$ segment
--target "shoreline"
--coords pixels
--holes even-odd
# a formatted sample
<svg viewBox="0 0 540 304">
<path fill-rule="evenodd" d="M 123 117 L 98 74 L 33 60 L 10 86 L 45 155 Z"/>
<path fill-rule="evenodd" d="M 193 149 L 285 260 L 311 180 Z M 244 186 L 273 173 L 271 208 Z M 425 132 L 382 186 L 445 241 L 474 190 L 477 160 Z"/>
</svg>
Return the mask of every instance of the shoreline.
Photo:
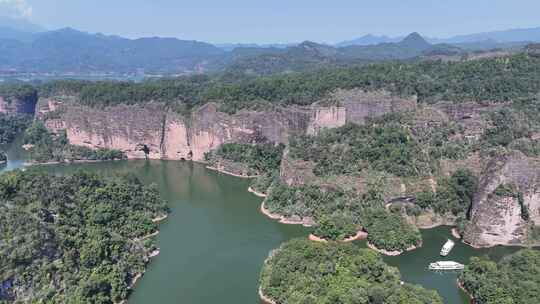
<svg viewBox="0 0 540 304">
<path fill-rule="evenodd" d="M 255 191 L 251 186 L 248 188 L 248 192 L 249 192 L 259 197 L 266 198 L 267 196 L 268 195 L 263 193 Z"/>
<path fill-rule="evenodd" d="M 155 223 L 159 223 L 163 221 L 168 218 L 168 216 L 170 215 L 167 214 L 163 215 L 163 216 L 152 219 L 152 222 Z"/>
<path fill-rule="evenodd" d="M 418 229 L 425 230 L 433 229 L 438 227 L 445 226 L 455 226 L 455 223 L 453 223 L 439 222 L 440 223 L 435 223 L 431 225 L 425 225 L 423 226 L 416 224 L 415 225 Z"/>
<path fill-rule="evenodd" d="M 148 256 L 149 259 L 156 257 L 160 254 L 160 248 L 155 249 L 154 251 L 150 252 L 150 254 Z"/>
<path fill-rule="evenodd" d="M 92 163 L 109 162 L 114 161 L 118 161 L 127 160 L 129 159 L 115 159 L 111 160 L 75 160 L 66 162 L 56 161 L 43 162 L 39 162 L 31 161 L 22 163 L 24 167 L 34 166 L 38 166 L 43 165 L 43 166 L 52 165 L 68 165 L 73 164 Z"/>
<path fill-rule="evenodd" d="M 159 230 L 157 230 L 157 231 L 148 235 L 146 235 L 140 238 L 135 238 L 134 241 L 142 241 L 156 236 L 159 235 Z"/>
<path fill-rule="evenodd" d="M 264 294 L 262 290 L 262 286 L 260 282 L 259 284 L 258 293 L 261 300 L 266 304 L 277 304 L 276 301 L 275 301 Z M 283 244 L 277 249 L 271 250 L 268 256 L 264 261 L 263 264 L 263 269 L 268 263 L 280 249 Z"/>
<path fill-rule="evenodd" d="M 241 178 L 250 179 L 259 177 L 259 175 L 242 175 L 234 173 L 222 169 L 216 168 L 218 167 L 205 166 L 207 169 L 221 173 L 232 176 Z"/>
<path fill-rule="evenodd" d="M 360 230 L 354 235 L 349 237 L 342 240 L 337 240 L 337 242 L 344 243 L 352 242 L 358 240 L 362 240 L 367 239 L 368 233 L 362 230 Z M 320 242 L 324 243 L 329 242 L 329 240 L 317 236 L 311 233 L 308 237 L 309 240 L 316 242 Z"/>
<path fill-rule="evenodd" d="M 390 256 L 398 256 L 406 252 L 409 252 L 419 248 L 422 246 L 422 243 L 421 243 L 417 245 L 413 245 L 404 250 L 389 251 L 382 249 L 377 248 L 376 246 L 372 244 L 368 241 L 367 244 L 368 248 L 369 248 L 378 252 L 385 255 Z"/>
<path fill-rule="evenodd" d="M 264 200 L 261 204 L 260 209 L 261 213 L 262 213 L 271 219 L 275 220 L 279 220 L 277 221 L 282 224 L 297 225 L 302 225 L 305 227 L 312 227 L 313 225 L 312 223 L 304 219 L 302 220 L 293 220 L 284 216 L 277 214 L 272 213 L 267 209 L 266 209 L 264 204 L 265 202 Z"/>
<path fill-rule="evenodd" d="M 458 278 L 456 281 L 458 289 L 462 290 L 469 298 L 470 299 L 470 303 L 473 304 L 475 303 L 475 298 L 466 290 Z"/>
<path fill-rule="evenodd" d="M 460 240 L 462 239 L 461 235 L 460 235 L 455 227 L 454 226 L 451 230 L 451 232 L 452 236 L 456 238 L 456 239 L 460 239 Z"/>
<path fill-rule="evenodd" d="M 528 247 L 535 248 L 540 248 L 540 243 L 532 244 L 511 244 L 497 243 L 486 245 L 481 245 L 483 246 L 478 245 L 474 245 L 468 242 L 463 239 L 461 239 L 463 244 L 470 246 L 471 248 L 479 250 L 480 249 L 486 249 L 495 247 L 499 246 L 504 247 L 509 247 L 526 248 L 530 248 Z"/>
<path fill-rule="evenodd" d="M 265 295 L 264 294 L 261 287 L 260 286 L 258 291 L 260 299 L 266 304 L 278 304 L 275 301 Z"/>
</svg>

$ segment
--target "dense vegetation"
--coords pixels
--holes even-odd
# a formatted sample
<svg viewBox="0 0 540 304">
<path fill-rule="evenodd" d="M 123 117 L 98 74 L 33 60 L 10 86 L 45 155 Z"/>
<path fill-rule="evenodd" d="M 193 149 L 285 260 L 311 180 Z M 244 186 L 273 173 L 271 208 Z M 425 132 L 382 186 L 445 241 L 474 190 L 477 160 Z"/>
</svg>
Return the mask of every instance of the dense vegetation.
<svg viewBox="0 0 540 304">
<path fill-rule="evenodd" d="M 0 97 L 4 98 L 9 104 L 12 100 L 25 99 L 31 97 L 37 98 L 37 92 L 36 88 L 30 85 L 26 84 L 0 84 Z"/>
<path fill-rule="evenodd" d="M 378 248 L 390 251 L 402 251 L 419 244 L 422 239 L 417 229 L 407 223 L 401 216 L 387 212 L 384 208 L 384 201 L 379 191 L 374 188 L 369 189 L 366 194 L 359 196 L 355 193 L 344 191 L 340 189 L 325 189 L 318 186 L 310 185 L 291 187 L 277 183 L 272 186 L 269 196 L 265 201 L 265 206 L 270 212 L 280 214 L 290 218 L 312 218 L 316 224 L 314 234 L 320 237 L 332 240 L 342 240 L 348 237 L 355 235 L 358 230 L 363 229 L 369 233 L 368 240 Z"/>
<path fill-rule="evenodd" d="M 8 115 L 0 113 L 0 144 L 6 144 L 11 143 L 15 139 L 18 134 L 22 133 L 31 122 L 31 118 L 27 116 L 19 115 Z"/>
<path fill-rule="evenodd" d="M 30 157 L 33 161 L 41 163 L 46 162 L 70 162 L 80 160 L 117 160 L 127 158 L 122 151 L 102 148 L 95 150 L 86 147 L 71 145 L 64 130 L 58 134 L 52 134 L 40 121 L 36 121 L 25 131 L 24 138 L 24 143 L 34 145 L 30 150 Z"/>
<path fill-rule="evenodd" d="M 385 264 L 377 253 L 368 249 L 362 249 L 349 244 L 324 244 L 295 239 L 284 244 L 273 254 L 264 266 L 261 273 L 260 283 L 263 294 L 278 303 L 304 303 L 331 304 L 338 303 L 347 304 L 360 303 L 431 304 L 442 303 L 441 299 L 435 291 L 428 291 L 419 286 L 400 283 L 400 275 L 398 270 Z"/>
<path fill-rule="evenodd" d="M 487 258 L 481 258 L 473 257 L 460 276 L 459 280 L 468 293 L 475 298 L 475 303 L 486 304 L 497 304 L 501 303 L 510 304 L 521 304 L 540 303 L 540 252 L 536 250 L 530 250 L 526 249 L 518 252 L 503 259 L 497 263 Z"/>
<path fill-rule="evenodd" d="M 99 107 L 123 103 L 142 103 L 157 100 L 169 102 L 174 107 L 187 108 L 209 101 L 219 101 L 223 111 L 234 112 L 244 108 L 251 108 L 262 104 L 299 105 L 311 104 L 337 89 L 361 88 L 371 90 L 384 89 L 402 96 L 417 95 L 420 102 L 430 103 L 442 100 L 463 101 L 488 101 L 503 102 L 533 95 L 540 91 L 540 58 L 520 54 L 509 57 L 455 62 L 427 61 L 410 63 L 398 62 L 381 63 L 343 68 L 329 68 L 310 72 L 259 77 L 239 77 L 227 74 L 209 77 L 204 76 L 184 77 L 170 80 L 148 81 L 139 84 L 122 82 L 62 82 L 50 84 L 40 88 L 44 95 L 53 95 L 65 93 L 78 96 L 83 104 Z"/>
<path fill-rule="evenodd" d="M 253 174 L 261 174 L 267 172 L 271 172 L 279 168 L 284 147 L 283 144 L 276 145 L 272 144 L 248 144 L 228 143 L 220 146 L 217 150 L 210 152 L 205 155 L 205 160 L 212 165 L 214 165 L 222 160 L 245 164 L 250 168 Z"/>
<path fill-rule="evenodd" d="M 407 96 L 414 95 L 418 96 L 420 102 L 429 103 L 442 100 L 463 101 L 506 101 L 523 97 L 527 97 L 540 91 L 540 59 L 522 54 L 510 57 L 457 62 L 426 61 L 413 63 L 396 62 L 371 64 L 366 66 L 334 69 L 326 69 L 309 73 L 260 77 L 235 83 L 217 84 L 207 92 L 209 98 L 224 101 L 224 110 L 231 111 L 250 106 L 253 101 L 262 101 L 284 104 L 310 104 L 338 88 L 362 88 L 372 90 L 385 89 L 399 95 Z"/>
<path fill-rule="evenodd" d="M 372 209 L 364 214 L 363 219 L 364 228 L 368 233 L 368 241 L 377 248 L 389 251 L 396 251 L 401 252 L 421 245 L 422 238 L 420 232 L 409 224 L 398 214 L 388 212 L 383 209 Z"/>
<path fill-rule="evenodd" d="M 416 196 L 416 204 L 423 209 L 431 209 L 440 214 L 451 214 L 455 216 L 467 213 L 472 203 L 473 196 L 477 189 L 478 181 L 476 177 L 468 170 L 464 169 L 458 169 L 451 177 L 441 179 L 437 186 L 436 193 L 434 193 L 430 190 L 426 190 L 418 193 Z"/>
<path fill-rule="evenodd" d="M 115 178 L 106 178 L 83 172 L 61 177 L 31 170 L 26 172 L 15 171 L 0 175 L 0 303 L 9 303 L 16 301 L 22 303 L 118 303 L 127 298 L 129 287 L 136 275 L 143 272 L 150 252 L 156 249 L 151 238 L 144 238 L 157 230 L 157 226 L 151 219 L 167 214 L 166 204 L 160 197 L 156 188 L 142 185 L 134 176 L 119 176 Z"/>
<path fill-rule="evenodd" d="M 314 173 L 319 176 L 328 175 L 354 174 L 366 169 L 371 169 L 388 172 L 397 176 L 417 176 L 429 174 L 430 170 L 427 158 L 422 152 L 420 146 L 411 135 L 409 131 L 397 123 L 392 122 L 383 125 L 373 124 L 363 125 L 349 124 L 339 128 L 326 130 L 317 136 L 304 136 L 297 138 L 291 142 L 291 156 L 299 159 L 312 161 L 316 163 Z"/>
<path fill-rule="evenodd" d="M 527 98 L 516 100 L 509 106 L 490 113 L 488 119 L 492 127 L 487 129 L 482 136 L 482 142 L 484 146 L 490 148 L 497 147 L 501 147 L 518 150 L 529 156 L 540 156 L 540 139 L 533 140 L 531 135 L 536 132 L 540 132 L 540 98 L 538 96 L 534 98 Z"/>
</svg>

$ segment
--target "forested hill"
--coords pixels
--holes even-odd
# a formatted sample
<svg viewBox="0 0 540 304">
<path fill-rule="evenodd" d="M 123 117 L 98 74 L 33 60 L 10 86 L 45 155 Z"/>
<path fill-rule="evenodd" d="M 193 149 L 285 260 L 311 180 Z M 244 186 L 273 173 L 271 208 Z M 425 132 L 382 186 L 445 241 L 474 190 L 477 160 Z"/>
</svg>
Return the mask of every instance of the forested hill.
<svg viewBox="0 0 540 304">
<path fill-rule="evenodd" d="M 61 177 L 29 170 L 25 172 L 15 171 L 0 175 L 0 285 L 0 303 L 119 303 L 125 300 L 136 277 L 143 273 L 152 251 L 156 249 L 151 237 L 157 230 L 157 224 L 152 220 L 167 214 L 166 203 L 161 199 L 156 188 L 145 186 L 133 176 L 121 176 L 113 179 L 83 172 Z"/>
<path fill-rule="evenodd" d="M 325 98 L 331 92 L 337 89 L 359 88 L 369 90 L 383 89 L 401 96 L 416 96 L 421 103 L 432 103 L 440 101 L 479 101 L 502 102 L 531 96 L 540 92 L 540 57 L 532 54 L 523 53 L 504 57 L 454 62 L 428 61 L 407 63 L 401 62 L 392 62 L 342 68 L 322 69 L 310 72 L 268 76 L 236 77 L 228 74 L 209 76 L 195 76 L 161 80 L 147 81 L 142 83 L 120 82 L 58 81 L 45 84 L 37 87 L 41 97 L 64 95 L 75 96 L 79 103 L 93 107 L 104 107 L 120 104 L 133 104 L 159 101 L 168 103 L 172 108 L 184 110 L 211 101 L 219 102 L 222 111 L 233 112 L 247 108 L 254 108 L 269 105 L 307 105 Z"/>
<path fill-rule="evenodd" d="M 107 36 L 100 34 L 91 34 L 68 28 L 59 30 L 33 34 L 31 41 L 20 41 L 12 39 L 0 39 L 0 70 L 12 70 L 24 72 L 50 73 L 59 72 L 78 74 L 105 73 L 134 73 L 140 70 L 161 73 L 192 73 L 204 68 L 204 62 L 224 54 L 224 51 L 210 44 L 196 41 L 189 41 L 172 38 L 153 38 L 129 39 L 116 36 Z"/>
<path fill-rule="evenodd" d="M 430 44 L 416 32 L 397 42 L 390 42 L 373 45 L 361 45 L 333 46 L 306 41 L 298 45 L 283 47 L 240 47 L 228 51 L 204 42 L 154 37 L 134 39 L 83 32 L 68 28 L 58 30 L 24 35 L 0 29 L 0 74 L 35 73 L 39 75 L 48 75 L 53 74 L 82 76 L 99 75 L 136 75 L 153 74 L 164 75 L 191 74 L 226 71 L 235 73 L 264 75 L 278 73 L 307 71 L 323 67 L 331 67 L 391 60 L 407 60 L 428 55 L 435 50 L 439 53 L 460 56 L 468 53 L 455 45 L 439 44 Z"/>
</svg>

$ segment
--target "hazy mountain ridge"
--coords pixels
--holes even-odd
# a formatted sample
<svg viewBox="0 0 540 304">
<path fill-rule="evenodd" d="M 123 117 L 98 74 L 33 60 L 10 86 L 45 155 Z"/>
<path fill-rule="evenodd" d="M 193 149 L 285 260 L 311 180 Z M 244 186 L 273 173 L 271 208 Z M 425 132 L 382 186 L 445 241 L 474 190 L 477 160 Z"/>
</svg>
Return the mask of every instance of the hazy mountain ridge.
<svg viewBox="0 0 540 304">
<path fill-rule="evenodd" d="M 426 41 L 433 44 L 447 43 L 448 44 L 466 44 L 473 43 L 477 44 L 481 42 L 489 42 L 493 44 L 499 44 L 504 45 L 505 43 L 530 42 L 540 42 L 540 27 L 534 28 L 511 29 L 498 31 L 458 35 L 447 38 L 429 37 L 425 37 Z M 354 45 L 373 45 L 382 43 L 397 42 L 401 41 L 404 37 L 400 36 L 396 37 L 391 37 L 383 35 L 380 36 L 368 34 L 358 38 L 337 43 L 335 45 L 339 47 Z"/>
<path fill-rule="evenodd" d="M 159 72 L 189 72 L 195 70 L 208 59 L 217 56 L 224 55 L 224 51 L 210 44 L 204 42 L 181 40 L 174 38 L 151 38 L 129 39 L 116 36 L 108 36 L 101 34 L 91 34 L 68 28 L 34 34 L 32 40 L 28 42 L 15 41 L 11 39 L 0 39 L 0 69 L 13 69 L 40 72 L 86 72 L 99 71 L 132 72 L 141 69 Z"/>
<path fill-rule="evenodd" d="M 252 74 L 267 74 L 280 73 L 294 71 L 304 71 L 319 68 L 325 66 L 335 66 L 366 63 L 378 61 L 393 60 L 404 60 L 416 58 L 431 50 L 448 49 L 452 47 L 441 45 L 431 45 L 419 33 L 412 33 L 399 42 L 382 43 L 375 45 L 369 45 L 363 46 L 355 45 L 351 45 L 343 47 L 338 47 L 306 41 L 297 46 L 289 47 L 283 50 L 271 52 L 271 51 L 256 56 L 244 57 L 236 57 L 231 65 L 227 67 L 229 71 Z M 453 47 L 453 53 L 461 51 L 458 47 Z"/>
<path fill-rule="evenodd" d="M 128 74 L 187 74 L 218 71 L 263 74 L 267 74 L 309 70 L 329 66 L 338 66 L 388 60 L 406 60 L 424 56 L 434 56 L 458 55 L 477 50 L 489 50 L 498 48 L 509 49 L 523 48 L 528 43 L 520 40 L 528 37 L 531 41 L 540 40 L 540 28 L 513 30 L 458 36 L 446 39 L 426 38 L 417 33 L 413 33 L 404 38 L 369 35 L 334 45 L 324 44 L 309 41 L 289 44 L 225 44 L 215 45 L 205 42 L 156 37 L 133 39 L 101 34 L 92 34 L 69 28 L 52 31 L 42 31 L 42 28 L 20 20 L 0 19 L 0 72 L 21 73 L 96 74 L 104 73 Z"/>
</svg>

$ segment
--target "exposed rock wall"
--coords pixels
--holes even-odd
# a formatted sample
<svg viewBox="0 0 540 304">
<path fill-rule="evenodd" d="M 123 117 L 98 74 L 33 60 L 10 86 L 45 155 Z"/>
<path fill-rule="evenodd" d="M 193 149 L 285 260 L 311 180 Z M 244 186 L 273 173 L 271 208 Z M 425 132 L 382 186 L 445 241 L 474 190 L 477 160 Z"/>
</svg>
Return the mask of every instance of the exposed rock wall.
<svg viewBox="0 0 540 304">
<path fill-rule="evenodd" d="M 365 123 L 367 119 L 372 118 L 379 117 L 386 114 L 391 113 L 413 110 L 417 107 L 417 97 L 403 98 L 393 95 L 386 91 L 366 92 L 359 89 L 354 89 L 352 90 L 339 90 L 331 96 L 346 109 L 346 121 L 360 124 Z"/>
<path fill-rule="evenodd" d="M 319 104 L 315 104 L 312 108 L 312 115 L 307 133 L 310 134 L 316 134 L 322 129 L 339 127 L 349 123 L 364 124 L 367 119 L 379 117 L 386 114 L 414 110 L 417 106 L 417 97 L 405 98 L 398 97 L 385 91 L 367 92 L 360 89 L 354 89 L 352 90 L 338 90 L 331 95 L 330 99 L 334 105 L 328 106 L 323 106 Z"/>
<path fill-rule="evenodd" d="M 38 116 L 44 120 L 47 127 L 53 130 L 65 129 L 72 144 L 96 148 L 109 148 L 123 150 L 129 158 L 182 159 L 203 160 L 205 153 L 228 142 L 249 143 L 265 142 L 286 143 L 293 134 L 313 134 L 324 128 L 330 128 L 342 126 L 347 122 L 363 123 L 368 117 L 375 117 L 391 112 L 405 110 L 416 106 L 416 99 L 402 99 L 383 92 L 369 93 L 357 90 L 335 92 L 334 97 L 341 106 L 320 106 L 279 108 L 271 111 L 250 111 L 244 110 L 232 115 L 219 112 L 216 104 L 208 103 L 192 112 L 189 118 L 168 110 L 164 104 L 156 103 L 129 106 L 123 105 L 102 109 L 98 109 L 77 105 L 76 101 L 65 101 L 71 98 L 41 99 L 38 106 Z M 146 156 L 144 149 L 148 152 Z"/>
<path fill-rule="evenodd" d="M 504 104 L 498 103 L 486 103 L 466 102 L 462 103 L 446 102 L 440 102 L 433 106 L 436 109 L 445 114 L 449 120 L 460 124 L 464 130 L 464 136 L 472 140 L 477 140 L 484 131 L 487 126 L 487 123 L 483 117 L 485 113 L 491 112 L 505 105 Z"/>
<path fill-rule="evenodd" d="M 519 245 L 528 243 L 527 229 L 528 225 L 540 225 L 540 190 L 538 186 L 540 182 L 540 162 L 536 159 L 528 158 L 519 152 L 513 153 L 493 159 L 481 179 L 479 189 L 475 195 L 470 215 L 471 220 L 465 229 L 464 240 L 474 246 L 485 247 L 499 244 L 506 245 Z M 524 205 L 529 209 L 530 219 L 527 223 L 523 218 L 520 204 L 516 198 L 508 197 L 499 197 L 493 193 L 502 184 L 512 184 L 516 186 L 518 191 L 524 194 Z"/>
<path fill-rule="evenodd" d="M 168 111 L 164 104 L 156 103 L 130 106 L 124 105 L 101 109 L 96 109 L 69 103 L 63 103 L 48 99 L 40 101 L 37 116 L 44 120 L 47 127 L 55 132 L 64 128 L 71 143 L 92 148 L 108 148 L 123 150 L 129 158 L 174 159 L 172 160 L 188 159 L 203 161 L 205 153 L 220 146 L 221 144 L 231 142 L 247 143 L 266 142 L 287 142 L 290 135 L 296 133 L 304 133 L 309 123 L 310 111 L 301 109 L 283 109 L 271 112 L 262 112 L 244 111 L 231 115 L 217 111 L 217 106 L 211 103 L 207 104 L 195 111 L 187 118 L 177 113 Z"/>
</svg>

